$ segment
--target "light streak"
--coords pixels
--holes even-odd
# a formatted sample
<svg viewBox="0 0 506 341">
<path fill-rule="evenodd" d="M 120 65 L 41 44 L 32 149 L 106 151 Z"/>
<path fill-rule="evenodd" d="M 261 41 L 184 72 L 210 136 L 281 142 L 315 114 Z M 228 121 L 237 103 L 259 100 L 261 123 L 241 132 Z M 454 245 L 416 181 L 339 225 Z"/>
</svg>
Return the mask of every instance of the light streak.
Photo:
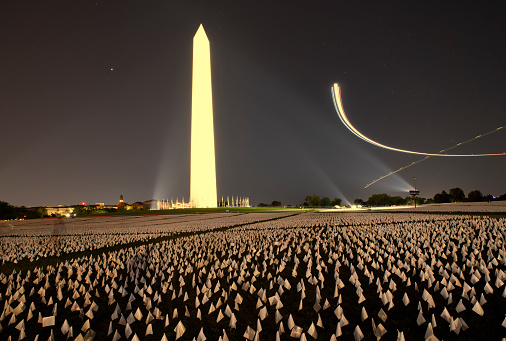
<svg viewBox="0 0 506 341">
<path fill-rule="evenodd" d="M 378 147 L 399 152 L 407 153 L 411 154 L 422 155 L 432 157 L 432 156 L 443 157 L 468 157 L 491 156 L 506 156 L 506 152 L 500 153 L 478 154 L 440 154 L 448 150 L 453 148 L 453 147 L 443 150 L 438 153 L 429 153 L 406 150 L 387 146 L 373 140 L 360 133 L 350 122 L 347 117 L 342 106 L 341 94 L 340 89 L 337 83 L 334 83 L 331 89 L 332 96 L 334 105 L 337 113 L 340 119 L 345 126 L 355 135 L 365 141 Z M 502 126 L 487 134 L 492 133 L 504 128 L 506 126 Z M 482 136 L 481 134 L 473 139 L 465 142 L 466 143 L 478 138 Z"/>
<path fill-rule="evenodd" d="M 427 156 L 422 159 L 413 162 L 396 170 L 389 173 L 373 181 L 365 186 L 364 188 L 367 188 L 377 182 L 385 178 L 398 172 L 408 168 L 414 165 L 422 162 L 432 157 L 433 156 Z M 485 136 L 489 135 L 498 131 L 506 126 L 502 126 L 493 130 L 475 137 L 466 141 L 462 142 L 448 148 L 441 150 L 441 152 L 445 152 L 452 149 L 456 148 L 460 146 L 468 143 Z M 498 154 L 501 155 L 505 155 L 503 154 Z"/>
</svg>

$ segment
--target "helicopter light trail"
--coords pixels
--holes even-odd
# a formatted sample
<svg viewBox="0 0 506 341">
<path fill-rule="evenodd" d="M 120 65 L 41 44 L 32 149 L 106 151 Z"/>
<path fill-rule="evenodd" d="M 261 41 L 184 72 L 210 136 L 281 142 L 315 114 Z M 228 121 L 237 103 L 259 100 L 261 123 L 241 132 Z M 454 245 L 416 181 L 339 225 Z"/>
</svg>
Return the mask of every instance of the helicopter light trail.
<svg viewBox="0 0 506 341">
<path fill-rule="evenodd" d="M 361 139 L 369 143 L 382 148 L 399 152 L 420 155 L 424 155 L 425 157 L 400 168 L 385 175 L 367 184 L 364 188 L 367 188 L 377 182 L 387 177 L 424 161 L 432 157 L 467 157 L 490 156 L 506 156 L 506 152 L 500 153 L 478 154 L 442 154 L 448 151 L 468 143 L 496 132 L 506 127 L 506 126 L 501 126 L 493 130 L 457 144 L 442 150 L 437 153 L 428 153 L 412 151 L 387 146 L 373 140 L 360 133 L 349 121 L 343 109 L 340 88 L 337 83 L 335 83 L 331 88 L 332 99 L 337 113 L 341 121 L 346 127 L 349 130 L 355 135 Z"/>
<path fill-rule="evenodd" d="M 402 167 L 383 176 L 373 181 L 365 186 L 364 188 L 367 188 L 377 182 L 385 178 L 398 172 L 408 168 L 414 165 L 422 162 L 432 157 L 433 156 L 427 156 L 422 159 L 413 162 L 408 165 Z M 496 132 L 505 127 L 506 127 L 506 126 L 502 126 L 493 130 L 475 137 L 466 141 L 462 142 L 448 148 L 441 150 L 440 153 L 445 152 L 447 151 L 468 143 Z M 501 154 L 498 155 L 505 155 L 505 153 Z"/>
<path fill-rule="evenodd" d="M 355 135 L 365 141 L 376 146 L 389 150 L 405 153 L 428 156 L 447 157 L 470 157 L 493 156 L 505 156 L 506 153 L 471 154 L 440 154 L 446 150 L 439 151 L 441 153 L 430 153 L 413 151 L 396 148 L 387 146 L 382 144 L 367 137 L 358 131 L 351 123 L 348 119 L 344 111 L 342 104 L 341 93 L 340 88 L 336 82 L 331 88 L 332 97 L 335 109 L 340 119 L 347 129 L 351 131 Z M 490 132 L 486 134 L 489 134 L 495 132 L 505 127 L 506 126 L 502 126 Z M 481 137 L 485 135 L 483 134 L 476 137 L 473 140 Z M 445 150 L 452 149 L 449 148 Z"/>
</svg>

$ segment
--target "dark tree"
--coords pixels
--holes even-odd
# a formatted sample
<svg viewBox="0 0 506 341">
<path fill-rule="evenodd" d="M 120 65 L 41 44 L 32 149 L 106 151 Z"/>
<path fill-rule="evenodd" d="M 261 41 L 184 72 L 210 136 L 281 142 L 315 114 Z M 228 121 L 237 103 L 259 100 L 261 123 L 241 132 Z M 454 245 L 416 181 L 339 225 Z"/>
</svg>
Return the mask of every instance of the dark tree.
<svg viewBox="0 0 506 341">
<path fill-rule="evenodd" d="M 46 208 L 42 207 L 38 207 L 36 210 L 37 213 L 40 218 L 45 218 L 43 217 L 48 216 L 48 213 Z"/>
<path fill-rule="evenodd" d="M 422 205 L 426 203 L 426 199 L 421 197 L 416 197 L 416 204 L 418 205 Z M 411 197 L 407 197 L 406 200 L 407 203 L 412 204 L 413 204 L 413 198 Z"/>
<path fill-rule="evenodd" d="M 306 197 L 306 201 L 310 207 L 316 207 L 320 206 L 320 197 L 318 195 L 314 194 L 314 195 Z"/>
<path fill-rule="evenodd" d="M 282 205 L 283 204 L 279 201 L 272 201 L 271 206 L 274 207 L 281 207 Z"/>
<path fill-rule="evenodd" d="M 322 197 L 324 198 L 321 198 L 320 202 L 320 206 L 324 207 L 329 206 L 330 206 L 331 201 L 330 198 L 326 197 Z"/>
<path fill-rule="evenodd" d="M 269 205 L 265 203 L 260 203 L 256 206 L 259 207 L 269 207 Z"/>
<path fill-rule="evenodd" d="M 359 199 L 355 199 L 353 202 L 353 204 L 358 205 L 359 205 L 363 206 L 365 203 L 363 200 L 358 198 Z"/>
<path fill-rule="evenodd" d="M 480 202 L 484 200 L 484 198 L 482 194 L 479 190 L 475 190 L 468 193 L 468 201 L 473 202 Z"/>
<path fill-rule="evenodd" d="M 87 215 L 91 213 L 91 212 L 90 208 L 84 205 L 74 205 L 73 207 L 72 205 L 73 211 L 73 213 L 77 216 Z"/>
<path fill-rule="evenodd" d="M 367 204 L 370 206 L 388 206 L 392 204 L 392 201 L 390 196 L 384 193 L 380 194 L 374 194 L 367 199 Z"/>
<path fill-rule="evenodd" d="M 445 191 L 443 190 L 442 192 L 435 195 L 433 200 L 434 200 L 435 203 L 449 203 L 451 202 L 451 198 L 449 194 Z"/>
<path fill-rule="evenodd" d="M 460 188 L 451 188 L 449 191 L 449 195 L 450 197 L 452 202 L 461 202 L 465 200 L 465 195 L 464 191 Z"/>
<path fill-rule="evenodd" d="M 399 196 L 394 196 L 396 197 L 390 197 L 391 206 L 392 205 L 406 205 L 407 202 L 406 199 Z"/>
<path fill-rule="evenodd" d="M 330 203 L 330 206 L 341 206 L 342 200 L 339 198 L 335 197 Z"/>
<path fill-rule="evenodd" d="M 15 219 L 16 217 L 16 211 L 15 207 L 14 207 L 8 203 L 3 201 L 0 201 L 0 219 L 2 220 L 6 220 Z"/>
<path fill-rule="evenodd" d="M 31 219 L 40 218 L 40 216 L 36 208 L 28 208 L 24 206 L 20 206 L 22 207 L 17 207 L 17 217 L 20 218 Z"/>
<path fill-rule="evenodd" d="M 367 202 L 367 205 L 372 206 L 382 206 L 401 205 L 405 205 L 407 200 L 399 196 L 392 197 L 384 193 L 381 194 L 374 194 L 370 197 L 369 198 Z"/>
</svg>

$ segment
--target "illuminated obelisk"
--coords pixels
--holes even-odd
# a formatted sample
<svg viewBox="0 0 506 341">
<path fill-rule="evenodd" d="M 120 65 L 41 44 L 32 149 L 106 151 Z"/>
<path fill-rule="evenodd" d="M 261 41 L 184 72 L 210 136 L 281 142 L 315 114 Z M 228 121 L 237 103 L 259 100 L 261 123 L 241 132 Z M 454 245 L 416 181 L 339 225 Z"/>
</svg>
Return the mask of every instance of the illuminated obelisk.
<svg viewBox="0 0 506 341">
<path fill-rule="evenodd" d="M 202 25 L 201 24 L 193 39 L 193 59 L 192 82 L 192 97 L 191 140 L 190 206 L 194 207 L 217 207 L 217 193 L 215 159 L 213 118 L 211 78 L 210 47 L 209 41 Z"/>
</svg>

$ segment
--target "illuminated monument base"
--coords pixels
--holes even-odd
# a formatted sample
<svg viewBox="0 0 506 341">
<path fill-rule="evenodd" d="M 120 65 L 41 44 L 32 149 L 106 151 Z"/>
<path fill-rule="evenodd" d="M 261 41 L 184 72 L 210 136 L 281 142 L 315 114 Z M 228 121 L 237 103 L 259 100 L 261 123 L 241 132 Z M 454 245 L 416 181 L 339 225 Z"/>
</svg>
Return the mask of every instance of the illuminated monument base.
<svg viewBox="0 0 506 341">
<path fill-rule="evenodd" d="M 211 75 L 210 52 L 210 44 L 202 25 L 201 24 L 193 39 L 192 91 L 192 97 L 191 140 L 191 163 L 190 186 L 190 205 L 193 207 L 206 208 L 217 207 L 217 194 L 213 118 Z"/>
<path fill-rule="evenodd" d="M 249 198 L 250 197 L 242 197 L 236 196 L 235 199 L 233 195 L 231 198 L 231 201 L 229 196 L 227 196 L 226 199 L 223 196 L 218 204 L 219 207 L 250 207 Z"/>
<path fill-rule="evenodd" d="M 183 200 L 180 202 L 178 197 L 175 201 L 172 199 L 160 199 L 153 202 L 150 209 L 153 210 L 163 210 L 180 209 L 191 208 L 192 206 L 188 203 Z M 235 196 L 228 196 L 224 197 L 222 196 L 220 201 L 217 203 L 217 207 L 251 207 L 249 197 Z"/>
<path fill-rule="evenodd" d="M 165 210 L 178 209 L 182 209 L 189 208 L 190 204 L 189 203 L 185 203 L 184 199 L 180 202 L 178 197 L 175 202 L 172 198 L 170 201 L 167 199 L 162 199 L 156 200 L 151 209 L 152 210 Z"/>
</svg>

